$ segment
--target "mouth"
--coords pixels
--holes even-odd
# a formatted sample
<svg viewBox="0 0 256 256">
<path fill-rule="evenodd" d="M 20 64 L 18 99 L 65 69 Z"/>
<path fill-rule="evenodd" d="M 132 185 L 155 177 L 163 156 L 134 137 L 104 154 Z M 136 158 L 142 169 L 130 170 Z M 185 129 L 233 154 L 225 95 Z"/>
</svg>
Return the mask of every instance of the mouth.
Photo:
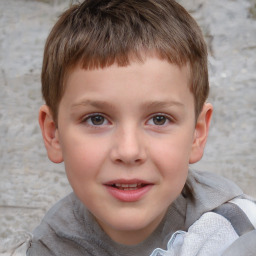
<svg viewBox="0 0 256 256">
<path fill-rule="evenodd" d="M 138 201 L 141 199 L 150 191 L 154 184 L 147 182 L 135 180 L 126 181 L 124 180 L 118 180 L 116 181 L 110 182 L 106 184 L 104 184 L 106 187 L 108 192 L 116 199 L 123 202 L 133 202 Z"/>
<path fill-rule="evenodd" d="M 148 185 L 146 184 L 138 183 L 130 184 L 114 183 L 116 184 L 107 185 L 117 189 L 126 191 L 130 190 L 134 190 L 142 188 Z"/>
</svg>

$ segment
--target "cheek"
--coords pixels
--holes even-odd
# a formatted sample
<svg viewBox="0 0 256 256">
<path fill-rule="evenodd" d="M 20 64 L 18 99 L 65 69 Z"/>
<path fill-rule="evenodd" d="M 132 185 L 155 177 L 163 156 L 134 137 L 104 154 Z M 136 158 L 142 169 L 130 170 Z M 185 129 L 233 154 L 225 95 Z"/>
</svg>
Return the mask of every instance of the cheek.
<svg viewBox="0 0 256 256">
<path fill-rule="evenodd" d="M 159 163 L 161 165 L 168 167 L 168 165 L 171 169 L 179 169 L 185 166 L 188 166 L 190 153 L 191 149 L 192 141 L 191 139 L 185 136 L 183 138 L 179 138 L 176 136 L 172 136 L 172 138 L 155 141 L 156 142 L 151 144 L 155 146 L 151 148 L 152 156 L 155 162 Z"/>
<path fill-rule="evenodd" d="M 187 177 L 189 165 L 190 148 L 190 144 L 188 138 L 184 138 L 184 140 L 179 140 L 177 137 L 170 140 L 166 140 L 161 143 L 155 143 L 155 147 L 151 149 L 151 158 L 153 162 L 161 176 L 165 184 L 165 188 L 166 192 L 170 195 L 171 194 L 175 196 L 180 193 L 183 187 Z"/>
<path fill-rule="evenodd" d="M 84 176 L 89 176 L 97 173 L 105 158 L 107 153 L 107 149 L 101 143 L 97 143 L 97 141 L 89 139 L 79 140 L 74 139 L 69 142 L 67 140 L 63 149 L 63 156 L 67 174 L 70 176 L 76 176 L 77 179 L 84 178 Z"/>
</svg>

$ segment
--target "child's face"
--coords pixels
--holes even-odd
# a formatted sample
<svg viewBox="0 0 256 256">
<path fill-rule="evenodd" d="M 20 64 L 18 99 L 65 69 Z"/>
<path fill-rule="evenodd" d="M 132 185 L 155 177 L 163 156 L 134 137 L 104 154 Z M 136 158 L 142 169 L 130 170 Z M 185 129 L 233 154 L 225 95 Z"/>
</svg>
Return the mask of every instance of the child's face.
<svg viewBox="0 0 256 256">
<path fill-rule="evenodd" d="M 199 159 L 195 151 L 197 136 L 193 96 L 188 86 L 189 74 L 188 67 L 180 68 L 165 61 L 153 57 L 147 59 L 144 63 L 132 62 L 128 67 L 119 67 L 115 65 L 103 69 L 91 70 L 84 70 L 78 67 L 70 74 L 66 82 L 66 89 L 59 106 L 58 125 L 54 136 L 58 144 L 59 157 L 56 163 L 64 159 L 67 176 L 74 191 L 79 198 L 93 214 L 100 225 L 111 238 L 119 243 L 134 244 L 139 243 L 153 231 L 162 219 L 168 207 L 178 196 L 181 192 L 187 177 L 189 162 L 194 162 Z"/>
</svg>

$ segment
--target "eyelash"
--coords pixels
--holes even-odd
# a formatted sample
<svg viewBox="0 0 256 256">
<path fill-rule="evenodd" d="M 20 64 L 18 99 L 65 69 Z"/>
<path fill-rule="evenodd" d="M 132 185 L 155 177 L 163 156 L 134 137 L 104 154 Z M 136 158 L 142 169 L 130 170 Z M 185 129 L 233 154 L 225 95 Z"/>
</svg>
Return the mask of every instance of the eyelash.
<svg viewBox="0 0 256 256">
<path fill-rule="evenodd" d="M 86 116 L 82 119 L 82 123 L 86 123 L 88 126 L 96 128 L 99 128 L 107 124 L 105 122 L 111 123 L 110 122 L 107 117 L 106 119 L 105 114 L 100 113 L 94 113 Z M 162 127 L 167 125 L 167 123 L 171 123 L 174 121 L 173 118 L 166 114 L 160 113 L 155 114 L 151 115 L 149 119 L 147 119 L 146 124 L 150 125 L 151 126 Z M 97 124 L 93 123 L 92 118 L 96 118 L 97 117 L 103 118 L 102 123 Z M 163 118 L 164 118 L 163 120 L 159 120 L 160 122 L 163 121 L 163 123 L 157 124 L 155 123 L 153 119 L 158 117 Z M 152 123 L 149 122 L 152 120 Z"/>
<path fill-rule="evenodd" d="M 157 113 L 153 115 L 148 119 L 147 123 L 151 120 L 152 120 L 157 117 L 165 118 L 164 123 L 162 124 L 158 124 L 158 125 L 154 123 L 155 124 L 151 124 L 149 125 L 160 127 L 166 126 L 168 122 L 169 123 L 173 123 L 174 121 L 174 119 L 168 115 L 163 113 Z M 152 122 L 154 122 L 153 120 Z"/>
<path fill-rule="evenodd" d="M 92 113 L 94 114 L 90 114 L 86 116 L 82 119 L 82 123 L 84 123 L 89 126 L 92 127 L 93 127 L 97 128 L 105 125 L 107 124 L 104 124 L 107 120 L 108 123 L 110 123 L 106 117 L 101 113 Z M 97 118 L 95 117 L 99 117 L 103 118 L 103 124 L 100 124 L 96 125 L 98 124 L 93 124 L 92 118 Z"/>
</svg>

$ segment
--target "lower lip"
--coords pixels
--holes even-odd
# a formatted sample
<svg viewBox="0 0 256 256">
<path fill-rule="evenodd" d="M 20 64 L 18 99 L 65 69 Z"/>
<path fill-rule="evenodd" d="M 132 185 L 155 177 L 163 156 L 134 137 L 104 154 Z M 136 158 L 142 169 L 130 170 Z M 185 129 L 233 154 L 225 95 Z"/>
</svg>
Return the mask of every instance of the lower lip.
<svg viewBox="0 0 256 256">
<path fill-rule="evenodd" d="M 145 186 L 137 189 L 131 190 L 124 190 L 118 189 L 114 187 L 110 186 L 106 186 L 106 187 L 108 191 L 112 196 L 120 201 L 125 202 L 135 202 L 140 200 L 145 194 L 149 192 L 149 190 L 154 186 L 152 185 L 147 185 Z"/>
</svg>

